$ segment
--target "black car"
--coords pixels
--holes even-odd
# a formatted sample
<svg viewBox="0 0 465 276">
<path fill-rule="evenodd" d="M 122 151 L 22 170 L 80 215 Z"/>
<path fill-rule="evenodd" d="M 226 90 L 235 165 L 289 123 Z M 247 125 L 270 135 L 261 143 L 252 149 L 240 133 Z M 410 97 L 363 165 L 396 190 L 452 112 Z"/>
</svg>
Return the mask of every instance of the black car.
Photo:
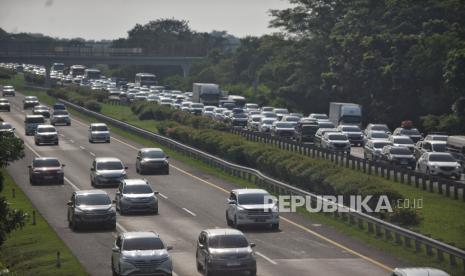
<svg viewBox="0 0 465 276">
<path fill-rule="evenodd" d="M 109 196 L 105 191 L 99 190 L 81 190 L 73 192 L 70 201 L 67 202 L 68 210 L 67 215 L 69 226 L 72 230 L 76 230 L 83 226 L 93 226 L 109 228 L 113 230 L 116 228 L 116 211 L 112 206 L 112 202 Z"/>
<path fill-rule="evenodd" d="M 409 148 L 401 146 L 385 146 L 382 151 L 380 156 L 381 162 L 392 165 L 397 166 L 405 167 L 411 169 L 415 169 L 416 164 L 416 160 L 412 152 Z"/>
<path fill-rule="evenodd" d="M 308 120 L 309 121 L 302 121 L 298 123 L 297 124 L 295 128 L 295 137 L 298 142 L 302 143 L 309 142 L 313 142 L 316 133 L 319 127 L 317 122 Z"/>
<path fill-rule="evenodd" d="M 231 126 L 236 127 L 243 127 L 247 126 L 248 120 L 248 116 L 244 113 L 233 113 L 229 119 Z"/>
<path fill-rule="evenodd" d="M 39 101 L 37 97 L 35 96 L 25 96 L 23 100 L 23 108 L 25 109 L 29 108 L 34 107 L 37 105 L 39 105 Z"/>
<path fill-rule="evenodd" d="M 60 163 L 58 159 L 51 157 L 43 157 L 37 158 L 37 157 L 33 159 L 32 164 L 28 166 L 29 170 L 29 178 L 31 185 L 42 184 L 64 184 L 64 175 L 63 168 L 65 165 Z"/>
<path fill-rule="evenodd" d="M 169 161 L 168 163 L 169 156 L 166 156 L 162 149 L 158 148 L 141 148 L 138 152 L 136 159 L 136 169 L 137 173 L 143 174 L 156 172 L 160 172 L 167 175 L 169 174 Z"/>
<path fill-rule="evenodd" d="M 13 136 L 14 134 L 15 128 L 13 128 L 11 124 L 7 122 L 0 122 L 0 136 Z"/>
</svg>

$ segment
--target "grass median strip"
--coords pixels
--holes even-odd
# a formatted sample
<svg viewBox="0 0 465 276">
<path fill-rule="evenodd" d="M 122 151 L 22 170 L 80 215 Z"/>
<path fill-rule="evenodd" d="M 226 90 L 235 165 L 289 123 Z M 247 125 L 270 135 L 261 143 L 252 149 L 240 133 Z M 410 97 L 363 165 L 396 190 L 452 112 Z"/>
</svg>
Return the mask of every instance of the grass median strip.
<svg viewBox="0 0 465 276">
<path fill-rule="evenodd" d="M 12 208 L 21 209 L 29 214 L 29 220 L 24 228 L 14 231 L 7 239 L 0 249 L 0 262 L 9 269 L 11 275 L 87 275 L 83 267 L 55 232 L 38 211 L 35 211 L 35 225 L 33 225 L 32 214 L 34 207 L 27 197 L 15 183 L 6 170 L 1 170 L 5 178 L 4 189 L 0 196 L 5 197 L 9 204 Z M 60 267 L 57 267 L 57 252 L 60 252 Z"/>
</svg>

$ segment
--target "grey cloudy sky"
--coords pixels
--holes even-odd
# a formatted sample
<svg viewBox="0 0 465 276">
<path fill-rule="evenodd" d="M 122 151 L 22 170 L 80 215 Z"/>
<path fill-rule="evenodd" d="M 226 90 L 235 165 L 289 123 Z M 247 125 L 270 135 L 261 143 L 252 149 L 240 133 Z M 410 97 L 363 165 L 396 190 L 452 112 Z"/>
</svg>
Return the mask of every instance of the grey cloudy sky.
<svg viewBox="0 0 465 276">
<path fill-rule="evenodd" d="M 281 9 L 291 6 L 287 0 L 0 0 L 0 27 L 9 32 L 22 32 L 43 33 L 50 36 L 67 38 L 80 37 L 88 39 L 113 39 L 126 36 L 128 31 L 137 23 L 144 24 L 151 20 L 162 18 L 172 18 L 189 20 L 192 30 L 208 32 L 214 30 L 225 30 L 229 33 L 241 37 L 248 35 L 260 35 L 277 31 L 268 28 L 270 17 L 268 11 L 272 9 Z"/>
</svg>

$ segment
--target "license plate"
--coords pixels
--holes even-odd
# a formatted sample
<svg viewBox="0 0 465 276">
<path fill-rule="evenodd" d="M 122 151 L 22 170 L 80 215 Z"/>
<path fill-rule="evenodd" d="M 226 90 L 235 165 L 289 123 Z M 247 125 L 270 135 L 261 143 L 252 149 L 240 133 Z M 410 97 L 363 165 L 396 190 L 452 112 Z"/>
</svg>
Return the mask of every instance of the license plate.
<svg viewBox="0 0 465 276">
<path fill-rule="evenodd" d="M 405 165 L 409 163 L 405 160 L 403 160 L 402 159 L 401 164 Z"/>
<path fill-rule="evenodd" d="M 240 262 L 236 261 L 229 261 L 231 262 L 227 262 L 227 266 L 239 266 L 240 264 Z"/>
<path fill-rule="evenodd" d="M 55 178 L 52 176 L 44 176 L 44 179 L 49 180 Z"/>
<path fill-rule="evenodd" d="M 264 222 L 267 220 L 263 219 L 255 219 L 255 222 Z"/>
</svg>

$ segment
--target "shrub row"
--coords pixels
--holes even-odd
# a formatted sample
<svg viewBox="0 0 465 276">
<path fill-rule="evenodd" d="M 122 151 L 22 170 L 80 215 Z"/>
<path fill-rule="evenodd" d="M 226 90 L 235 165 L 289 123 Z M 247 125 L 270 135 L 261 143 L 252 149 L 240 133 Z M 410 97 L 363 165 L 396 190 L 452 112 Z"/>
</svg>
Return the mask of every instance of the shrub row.
<svg viewBox="0 0 465 276">
<path fill-rule="evenodd" d="M 45 82 L 45 77 L 41 75 L 38 75 L 27 72 L 24 72 L 24 77 L 27 82 L 34 83 L 39 85 L 43 85 Z"/>
<path fill-rule="evenodd" d="M 16 73 L 15 71 L 10 69 L 4 68 L 0 68 L 0 79 L 11 79 Z"/>
<path fill-rule="evenodd" d="M 108 99 L 108 93 L 102 90 L 91 90 L 87 88 L 79 87 L 69 87 L 67 88 L 54 88 L 47 91 L 47 94 L 50 96 L 63 99 L 84 107 L 96 112 L 100 112 L 102 107 L 101 103 Z"/>
</svg>

